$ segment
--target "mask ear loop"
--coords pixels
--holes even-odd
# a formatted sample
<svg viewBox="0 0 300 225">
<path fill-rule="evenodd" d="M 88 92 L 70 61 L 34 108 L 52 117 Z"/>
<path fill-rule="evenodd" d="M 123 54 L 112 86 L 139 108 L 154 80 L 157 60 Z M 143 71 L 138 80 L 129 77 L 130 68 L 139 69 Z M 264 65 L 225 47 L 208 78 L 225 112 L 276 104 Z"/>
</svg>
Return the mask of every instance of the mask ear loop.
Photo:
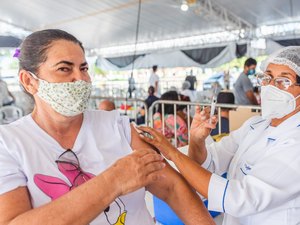
<svg viewBox="0 0 300 225">
<path fill-rule="evenodd" d="M 33 78 L 37 81 L 39 82 L 41 79 L 38 78 L 33 72 L 29 71 L 27 71 L 32 77 Z"/>
<path fill-rule="evenodd" d="M 298 96 L 294 97 L 294 98 L 296 104 L 296 100 L 300 97 L 300 93 Z M 295 107 L 295 111 L 296 110 L 300 108 L 300 103 L 299 105 Z"/>
<path fill-rule="evenodd" d="M 39 80 L 40 80 L 33 72 L 29 71 L 28 72 L 34 79 Z"/>
</svg>

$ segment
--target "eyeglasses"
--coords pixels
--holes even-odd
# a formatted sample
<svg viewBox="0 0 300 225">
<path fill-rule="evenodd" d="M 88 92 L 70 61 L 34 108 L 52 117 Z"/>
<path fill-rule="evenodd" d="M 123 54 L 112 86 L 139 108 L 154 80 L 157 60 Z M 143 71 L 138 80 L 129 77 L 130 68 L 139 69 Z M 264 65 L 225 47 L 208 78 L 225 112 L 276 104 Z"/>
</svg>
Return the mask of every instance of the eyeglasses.
<svg viewBox="0 0 300 225">
<path fill-rule="evenodd" d="M 68 178 L 72 185 L 70 189 L 72 190 L 74 188 L 84 183 L 95 176 L 95 175 L 92 174 L 87 172 L 84 172 L 80 167 L 79 161 L 77 156 L 72 150 L 68 149 L 60 155 L 56 161 L 59 170 Z"/>
<path fill-rule="evenodd" d="M 70 190 L 71 190 L 79 186 L 94 177 L 96 176 L 92 174 L 84 171 L 83 171 L 80 166 L 78 157 L 77 156 L 71 149 L 68 149 L 60 155 L 56 161 L 59 170 L 67 177 L 71 184 Z M 114 201 L 119 209 L 119 213 L 115 223 L 111 223 L 109 219 L 108 213 L 110 210 L 110 206 L 107 207 L 104 211 L 105 216 L 108 223 L 112 225 L 113 224 L 123 224 L 125 223 L 125 219 L 127 212 L 125 208 L 125 205 L 122 200 L 118 197 L 118 198 L 114 200 Z"/>
<path fill-rule="evenodd" d="M 274 81 L 274 85 L 278 88 L 282 90 L 286 90 L 290 87 L 294 85 L 296 86 L 300 86 L 300 84 L 296 83 L 297 82 L 293 83 L 289 78 L 283 77 L 281 77 L 273 78 L 267 74 L 263 73 L 257 73 L 256 76 L 257 81 L 260 86 L 265 86 L 270 84 L 272 80 Z"/>
</svg>

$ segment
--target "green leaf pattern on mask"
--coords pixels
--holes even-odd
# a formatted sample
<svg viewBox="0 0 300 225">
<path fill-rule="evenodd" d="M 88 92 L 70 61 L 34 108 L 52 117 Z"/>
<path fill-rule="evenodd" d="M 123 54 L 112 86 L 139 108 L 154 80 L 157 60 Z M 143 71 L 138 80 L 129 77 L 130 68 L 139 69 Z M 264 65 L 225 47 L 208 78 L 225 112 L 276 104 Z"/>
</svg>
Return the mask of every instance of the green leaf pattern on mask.
<svg viewBox="0 0 300 225">
<path fill-rule="evenodd" d="M 39 80 L 38 96 L 42 99 L 48 104 L 57 112 L 65 116 L 74 116 L 79 114 L 86 110 L 88 105 L 88 101 L 90 96 L 92 87 L 91 83 L 81 80 L 73 82 L 57 83 L 51 83 L 43 80 Z"/>
</svg>

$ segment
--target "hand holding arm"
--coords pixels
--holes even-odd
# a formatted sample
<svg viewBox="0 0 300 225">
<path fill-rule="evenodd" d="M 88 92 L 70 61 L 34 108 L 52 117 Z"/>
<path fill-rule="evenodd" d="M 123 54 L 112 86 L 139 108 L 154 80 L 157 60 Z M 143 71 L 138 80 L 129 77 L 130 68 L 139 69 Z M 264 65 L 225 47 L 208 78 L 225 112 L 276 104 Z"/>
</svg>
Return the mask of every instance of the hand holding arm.
<svg viewBox="0 0 300 225">
<path fill-rule="evenodd" d="M 199 197 L 191 188 L 182 176 L 176 171 L 166 162 L 166 167 L 158 172 L 162 174 L 163 178 L 158 181 L 155 181 L 148 185 L 147 188 L 151 193 L 164 201 L 169 205 L 186 225 L 193 225 L 198 224 L 207 225 L 211 225 L 215 224 L 204 205 Z M 145 142 L 139 137 L 137 132 L 132 128 L 131 133 L 132 140 L 131 146 L 138 151 L 138 149 L 152 148 L 154 147 Z"/>
<path fill-rule="evenodd" d="M 208 171 L 203 168 L 190 158 L 179 151 L 173 146 L 171 144 L 162 134 L 155 130 L 151 128 L 147 127 L 140 127 L 141 130 L 150 134 L 154 138 L 145 137 L 147 136 L 140 135 L 143 140 L 150 144 L 154 146 L 168 159 L 174 162 L 176 166 L 180 172 L 193 188 L 197 190 L 200 194 L 207 198 L 208 196 L 208 189 L 210 178 L 212 174 Z"/>
<path fill-rule="evenodd" d="M 205 140 L 209 135 L 212 129 L 216 128 L 217 120 L 216 116 L 213 116 L 210 121 L 210 110 L 209 108 L 205 108 L 205 109 L 201 111 L 199 106 L 197 106 L 196 109 L 192 124 L 191 123 L 190 135 L 189 150 L 188 154 L 190 158 L 194 160 L 199 164 L 201 165 L 205 160 L 207 156 L 207 152 L 205 144 Z"/>
<path fill-rule="evenodd" d="M 4 194 L 0 195 L 0 224 L 3 225 L 38 225 L 42 224 L 47 225 L 55 224 L 66 225 L 70 224 L 79 225 L 85 225 L 89 223 L 105 210 L 110 203 L 119 196 L 129 193 L 158 180 L 162 176 L 156 172 L 160 170 L 165 166 L 162 162 L 162 157 L 152 150 L 147 149 L 139 151 L 135 151 L 131 154 L 125 157 L 120 159 L 102 173 L 86 182 L 78 187 L 72 190 L 55 200 L 37 208 L 32 209 L 30 195 L 26 187 L 20 187 Z"/>
</svg>

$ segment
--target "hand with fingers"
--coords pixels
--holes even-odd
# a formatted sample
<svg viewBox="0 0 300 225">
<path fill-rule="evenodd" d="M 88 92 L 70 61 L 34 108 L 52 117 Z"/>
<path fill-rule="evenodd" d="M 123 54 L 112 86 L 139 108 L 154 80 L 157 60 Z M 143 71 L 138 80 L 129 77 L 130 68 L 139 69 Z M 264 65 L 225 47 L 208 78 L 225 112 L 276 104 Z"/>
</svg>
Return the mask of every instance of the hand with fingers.
<svg viewBox="0 0 300 225">
<path fill-rule="evenodd" d="M 163 134 L 153 128 L 140 126 L 138 129 L 144 132 L 139 134 L 141 135 L 140 136 L 143 140 L 157 148 L 167 159 L 172 160 L 172 158 L 177 151 L 178 151 L 169 141 Z M 148 135 L 142 134 L 144 133 L 150 134 Z"/>
<path fill-rule="evenodd" d="M 211 130 L 215 128 L 218 121 L 216 116 L 212 116 L 210 119 L 210 109 L 209 107 L 205 107 L 202 111 L 198 105 L 196 108 L 196 111 L 191 125 L 190 132 L 190 138 L 197 142 L 199 141 L 203 141 L 207 138 L 211 131 Z"/>
<path fill-rule="evenodd" d="M 120 196 L 134 191 L 138 189 L 148 185 L 158 180 L 163 178 L 163 174 L 159 173 L 165 166 L 165 163 L 163 163 L 163 157 L 151 149 L 143 149 L 138 151 L 134 151 L 129 155 L 120 159 L 113 164 L 112 167 L 115 171 L 115 176 L 118 176 L 117 182 L 119 183 L 120 191 Z"/>
</svg>

